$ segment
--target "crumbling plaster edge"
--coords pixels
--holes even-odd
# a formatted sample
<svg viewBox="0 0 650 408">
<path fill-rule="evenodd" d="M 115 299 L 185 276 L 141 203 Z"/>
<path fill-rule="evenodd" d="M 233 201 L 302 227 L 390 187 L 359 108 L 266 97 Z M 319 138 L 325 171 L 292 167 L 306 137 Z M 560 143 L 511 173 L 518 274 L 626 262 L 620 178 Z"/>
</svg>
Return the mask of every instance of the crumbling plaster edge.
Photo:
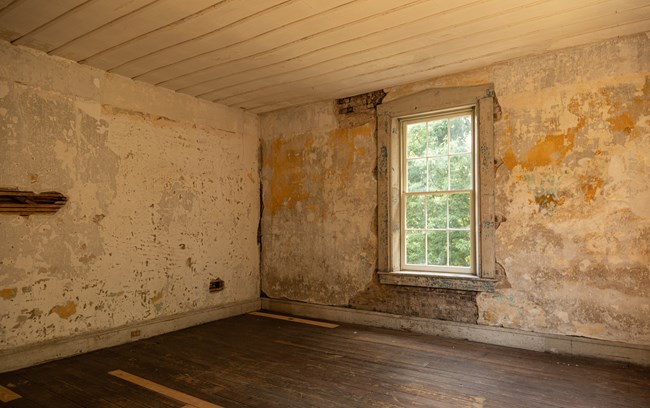
<svg viewBox="0 0 650 408">
<path fill-rule="evenodd" d="M 624 343 L 577 337 L 540 333 L 490 326 L 454 322 L 417 317 L 404 316 L 387 313 L 305 303 L 277 299 L 261 298 L 262 309 L 276 312 L 339 322 L 410 331 L 423 334 L 446 337 L 535 351 L 586 357 L 592 357 L 646 366 L 650 366 L 650 346 Z"/>
<path fill-rule="evenodd" d="M 255 298 L 208 308 L 140 322 L 106 330 L 92 332 L 76 336 L 59 339 L 42 343 L 32 344 L 4 350 L 0 350 L 0 373 L 27 367 L 46 362 L 123 344 L 171 332 L 217 320 L 252 312 L 260 309 L 260 298 Z M 139 331 L 140 335 L 136 337 L 131 337 L 132 331 Z"/>
</svg>

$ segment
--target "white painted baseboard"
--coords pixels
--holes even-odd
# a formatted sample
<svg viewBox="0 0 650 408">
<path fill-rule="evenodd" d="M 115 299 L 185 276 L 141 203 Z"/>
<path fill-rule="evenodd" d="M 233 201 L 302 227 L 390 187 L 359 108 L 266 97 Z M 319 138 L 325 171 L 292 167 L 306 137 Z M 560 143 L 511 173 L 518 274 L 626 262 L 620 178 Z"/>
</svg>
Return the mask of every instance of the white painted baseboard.
<svg viewBox="0 0 650 408">
<path fill-rule="evenodd" d="M 585 338 L 539 333 L 489 326 L 454 322 L 432 319 L 397 315 L 385 313 L 272 299 L 262 297 L 261 302 L 262 309 L 282 313 L 339 322 L 411 331 L 424 334 L 433 335 L 530 350 L 588 357 L 593 357 L 650 366 L 650 346 L 623 343 Z"/>
<path fill-rule="evenodd" d="M 0 350 L 0 372 L 6 372 L 53 360 L 114 346 L 142 339 L 229 317 L 243 314 L 260 309 L 260 298 L 247 300 L 195 311 L 145 321 L 107 330 L 93 332 L 71 337 L 4 350 Z M 131 337 L 133 331 L 140 331 L 139 336 Z"/>
</svg>

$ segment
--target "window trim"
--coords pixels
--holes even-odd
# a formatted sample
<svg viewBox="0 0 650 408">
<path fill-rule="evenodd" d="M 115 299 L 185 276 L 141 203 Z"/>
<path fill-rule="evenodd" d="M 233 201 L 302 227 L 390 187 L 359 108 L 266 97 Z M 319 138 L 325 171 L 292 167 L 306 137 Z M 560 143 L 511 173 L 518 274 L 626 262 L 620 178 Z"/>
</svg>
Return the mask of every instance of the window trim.
<svg viewBox="0 0 650 408">
<path fill-rule="evenodd" d="M 396 99 L 386 100 L 377 107 L 378 163 L 378 272 L 380 283 L 414 286 L 457 288 L 461 290 L 493 290 L 495 273 L 494 236 L 495 227 L 494 216 L 494 150 L 493 117 L 494 92 L 492 83 L 468 87 L 430 89 Z M 401 119 L 450 110 L 455 110 L 470 106 L 476 106 L 475 118 L 478 143 L 476 147 L 474 162 L 477 166 L 476 174 L 477 222 L 477 262 L 475 273 L 467 274 L 401 270 L 401 170 Z"/>
</svg>

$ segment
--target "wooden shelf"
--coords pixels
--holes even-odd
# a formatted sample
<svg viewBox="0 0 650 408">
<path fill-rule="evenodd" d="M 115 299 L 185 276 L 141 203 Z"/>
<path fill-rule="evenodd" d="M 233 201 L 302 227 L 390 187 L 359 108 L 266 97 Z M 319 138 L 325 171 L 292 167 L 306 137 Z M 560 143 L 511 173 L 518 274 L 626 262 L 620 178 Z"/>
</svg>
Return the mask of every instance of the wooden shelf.
<svg viewBox="0 0 650 408">
<path fill-rule="evenodd" d="M 16 189 L 6 188 L 0 188 L 0 213 L 6 213 L 27 216 L 33 214 L 54 213 L 64 206 L 68 200 L 66 196 L 57 192 L 50 192 L 36 193 L 29 191 L 21 191 Z"/>
</svg>

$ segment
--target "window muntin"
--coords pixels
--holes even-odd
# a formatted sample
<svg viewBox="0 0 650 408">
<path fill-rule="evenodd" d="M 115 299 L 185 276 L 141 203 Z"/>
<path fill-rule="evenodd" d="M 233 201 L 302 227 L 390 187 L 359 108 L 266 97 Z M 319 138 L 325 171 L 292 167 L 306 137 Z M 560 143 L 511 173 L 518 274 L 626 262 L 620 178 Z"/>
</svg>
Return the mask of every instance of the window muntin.
<svg viewBox="0 0 650 408">
<path fill-rule="evenodd" d="M 477 246 L 476 231 L 476 168 L 475 161 L 476 131 L 475 108 L 433 114 L 412 119 L 401 120 L 401 218 L 401 270 L 407 270 L 475 274 Z"/>
</svg>

